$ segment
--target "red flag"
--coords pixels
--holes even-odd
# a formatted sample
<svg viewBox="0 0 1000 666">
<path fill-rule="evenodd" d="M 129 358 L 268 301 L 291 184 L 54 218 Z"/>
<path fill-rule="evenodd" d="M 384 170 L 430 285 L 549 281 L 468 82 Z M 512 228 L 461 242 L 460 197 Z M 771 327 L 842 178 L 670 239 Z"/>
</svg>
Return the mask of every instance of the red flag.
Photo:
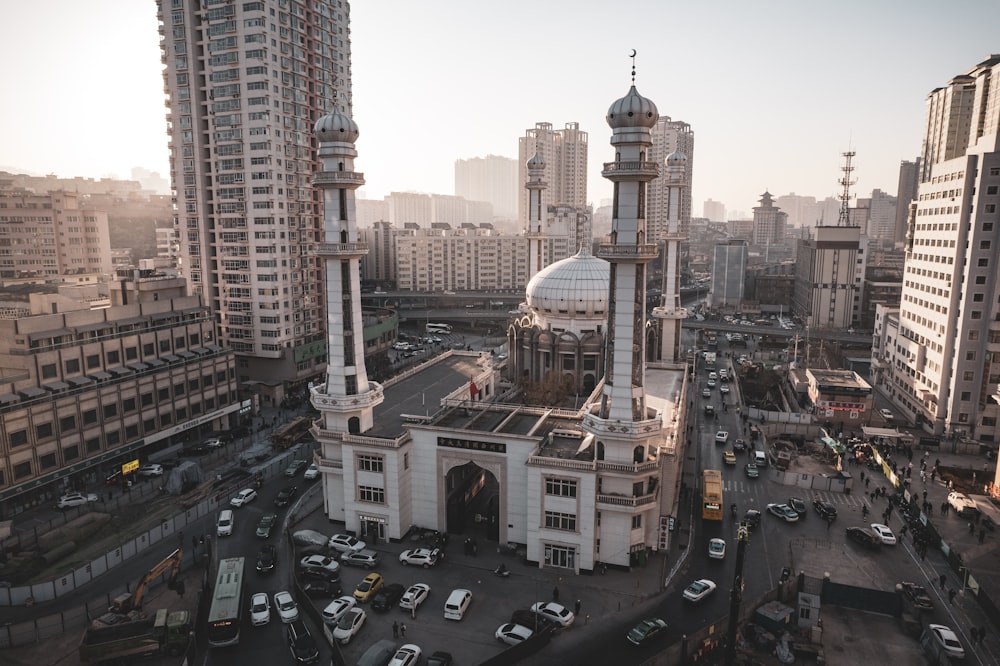
<svg viewBox="0 0 1000 666">
<path fill-rule="evenodd" d="M 470 378 L 470 397 L 474 398 L 479 394 L 479 389 L 475 383 L 474 378 Z"/>
</svg>

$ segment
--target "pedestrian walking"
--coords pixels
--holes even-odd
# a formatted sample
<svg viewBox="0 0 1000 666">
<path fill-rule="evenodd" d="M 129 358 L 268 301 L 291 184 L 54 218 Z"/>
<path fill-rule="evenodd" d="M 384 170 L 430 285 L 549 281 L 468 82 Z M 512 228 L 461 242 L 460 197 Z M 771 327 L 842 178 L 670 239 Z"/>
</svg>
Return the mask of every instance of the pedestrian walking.
<svg viewBox="0 0 1000 666">
<path fill-rule="evenodd" d="M 554 601 L 558 602 L 559 600 L 559 590 L 557 586 L 556 585 L 553 589 L 552 596 Z"/>
<path fill-rule="evenodd" d="M 985 539 L 986 534 L 985 529 L 981 529 L 979 533 L 978 540 L 979 544 L 983 544 Z"/>
<path fill-rule="evenodd" d="M 577 599 L 575 603 L 574 610 L 574 615 L 579 615 L 582 604 L 581 600 Z"/>
<path fill-rule="evenodd" d="M 401 637 L 405 638 L 406 630 L 406 626 L 404 622 L 403 624 L 401 624 L 399 628 Z"/>
<path fill-rule="evenodd" d="M 968 524 L 969 529 L 969 533 L 970 535 L 974 534 L 975 527 L 974 523 L 970 521 Z"/>
<path fill-rule="evenodd" d="M 946 581 L 947 579 L 946 574 L 941 574 L 939 578 L 939 585 L 941 590 L 945 590 Z"/>
<path fill-rule="evenodd" d="M 827 523 L 827 531 L 829 532 L 832 526 L 832 522 L 834 522 L 830 519 L 828 517 L 826 521 Z"/>
<path fill-rule="evenodd" d="M 948 591 L 949 604 L 953 605 L 953 601 L 957 593 L 955 589 L 949 588 Z"/>
<path fill-rule="evenodd" d="M 976 627 L 972 627 L 969 631 L 970 635 L 970 644 L 975 646 L 977 641 L 978 635 L 978 630 Z"/>
<path fill-rule="evenodd" d="M 393 635 L 394 639 L 398 638 L 399 632 L 399 627 L 398 622 L 394 621 L 392 627 Z"/>
</svg>

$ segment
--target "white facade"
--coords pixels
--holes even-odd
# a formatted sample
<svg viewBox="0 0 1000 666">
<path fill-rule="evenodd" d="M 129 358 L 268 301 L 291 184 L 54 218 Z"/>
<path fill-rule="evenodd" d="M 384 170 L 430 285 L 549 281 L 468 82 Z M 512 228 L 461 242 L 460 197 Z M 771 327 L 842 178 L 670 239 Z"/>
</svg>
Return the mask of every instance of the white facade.
<svg viewBox="0 0 1000 666">
<path fill-rule="evenodd" d="M 524 237 L 499 234 L 491 229 L 444 229 L 421 229 L 395 236 L 396 280 L 398 290 L 423 291 L 514 289 L 523 288 L 527 281 L 527 243 Z"/>
<path fill-rule="evenodd" d="M 695 148 L 695 136 L 689 124 L 681 121 L 675 121 L 666 116 L 661 116 L 651 131 L 652 143 L 649 159 L 664 166 L 669 155 L 677 153 L 682 154 L 686 157 L 682 165 L 683 181 L 688 187 L 679 187 L 670 183 L 663 177 L 655 179 L 650 183 L 648 195 L 648 228 L 652 238 L 659 239 L 669 232 L 671 207 L 675 208 L 678 225 L 674 232 L 686 237 L 689 233 L 692 214 L 691 193 L 690 185 L 693 181 L 693 175 Z M 671 196 L 679 198 L 676 202 L 671 201 Z"/>
</svg>

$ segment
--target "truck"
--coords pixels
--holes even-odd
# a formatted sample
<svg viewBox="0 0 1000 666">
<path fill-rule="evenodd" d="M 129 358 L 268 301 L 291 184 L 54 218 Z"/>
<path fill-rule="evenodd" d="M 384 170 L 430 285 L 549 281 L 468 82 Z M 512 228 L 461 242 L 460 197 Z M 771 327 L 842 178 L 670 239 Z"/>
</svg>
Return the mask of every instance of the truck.
<svg viewBox="0 0 1000 666">
<path fill-rule="evenodd" d="M 186 651 L 193 638 L 191 615 L 189 611 L 185 610 L 171 612 L 166 609 L 158 609 L 153 617 L 100 628 L 88 627 L 78 648 L 80 664 L 124 663 L 161 654 L 176 656 Z"/>
<path fill-rule="evenodd" d="M 279 449 L 286 449 L 294 445 L 302 435 L 308 433 L 313 423 L 314 417 L 306 416 L 301 416 L 279 429 L 271 435 L 271 443 L 274 448 Z"/>
</svg>

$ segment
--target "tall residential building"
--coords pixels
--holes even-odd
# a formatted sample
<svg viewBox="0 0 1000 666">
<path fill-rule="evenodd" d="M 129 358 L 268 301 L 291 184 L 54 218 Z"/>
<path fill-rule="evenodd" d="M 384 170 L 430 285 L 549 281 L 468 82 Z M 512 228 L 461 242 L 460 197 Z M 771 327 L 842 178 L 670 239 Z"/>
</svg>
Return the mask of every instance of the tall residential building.
<svg viewBox="0 0 1000 666">
<path fill-rule="evenodd" d="M 730 240 L 722 243 L 717 243 L 714 247 L 712 270 L 712 285 L 710 295 L 711 306 L 715 308 L 737 308 L 744 298 L 748 256 L 748 249 L 747 242 L 743 240 Z"/>
<path fill-rule="evenodd" d="M 920 165 L 920 157 L 911 162 L 902 160 L 899 170 L 899 177 L 896 197 L 897 201 L 896 214 L 893 235 L 893 242 L 902 244 L 905 238 L 910 205 L 916 199 L 919 181 Z"/>
<path fill-rule="evenodd" d="M 372 227 L 376 222 L 387 222 L 389 219 L 389 204 L 387 198 L 377 199 L 362 199 L 358 198 L 355 203 L 358 224 L 360 229 Z"/>
<path fill-rule="evenodd" d="M 818 226 L 813 230 L 814 238 L 799 241 L 796 254 L 796 277 L 793 306 L 794 313 L 812 329 L 848 329 L 857 316 L 858 296 L 863 278 L 863 248 L 860 226 Z"/>
<path fill-rule="evenodd" d="M 237 353 L 240 382 L 255 380 L 265 400 L 280 400 L 286 388 L 312 379 L 325 367 L 327 359 L 322 264 L 313 254 L 321 229 L 318 196 L 310 181 L 318 163 L 310 129 L 330 107 L 351 110 L 351 59 L 348 3 L 335 0 L 207 0 L 192 2 L 157 0 L 167 105 L 172 184 L 176 205 L 175 225 L 179 231 L 181 267 L 192 291 L 202 295 L 217 318 L 221 341 Z"/>
<path fill-rule="evenodd" d="M 513 159 L 495 155 L 456 160 L 454 169 L 455 195 L 471 201 L 491 202 L 494 215 L 501 218 L 516 219 L 519 187 L 517 162 Z"/>
<path fill-rule="evenodd" d="M 502 290 L 521 289 L 527 284 L 528 244 L 523 236 L 504 235 L 487 228 L 464 228 L 460 229 L 421 229 L 395 234 L 395 281 L 398 290 L 424 292 Z M 562 239 L 562 256 L 567 255 L 566 239 Z"/>
<path fill-rule="evenodd" d="M 518 220 L 522 223 L 528 220 L 528 203 L 527 192 L 521 185 L 528 181 L 527 161 L 536 154 L 543 160 L 545 166 L 543 176 L 546 186 L 542 194 L 541 211 L 546 211 L 550 205 L 563 204 L 583 209 L 587 203 L 587 178 L 588 134 L 580 129 L 578 122 L 567 123 L 564 129 L 555 130 L 551 123 L 539 122 L 519 139 L 518 174 Z"/>
<path fill-rule="evenodd" d="M 51 280 L 60 276 L 73 276 L 73 281 L 95 282 L 109 279 L 113 272 L 108 216 L 106 212 L 87 205 L 76 192 L 58 191 L 38 194 L 19 189 L 0 189 L 0 281 L 3 285 Z"/>
<path fill-rule="evenodd" d="M 857 208 L 867 210 L 863 219 L 859 221 L 859 225 L 865 230 L 865 234 L 871 239 L 879 241 L 891 246 L 894 241 L 894 237 L 896 218 L 897 198 L 876 188 L 868 198 L 858 198 L 857 203 Z"/>
<path fill-rule="evenodd" d="M 906 253 L 899 315 L 891 314 L 873 348 L 883 388 L 907 416 L 933 433 L 967 437 L 986 442 L 997 442 L 998 403 L 1000 315 L 997 249 L 1000 244 L 1000 113 L 1000 55 L 993 55 L 929 93 L 917 196 L 910 207 L 905 244 Z M 898 331 L 889 345 L 890 330 Z"/>
<path fill-rule="evenodd" d="M 726 222 L 726 209 L 724 203 L 708 199 L 703 204 L 703 217 L 714 222 Z"/>
<path fill-rule="evenodd" d="M 772 245 L 784 245 L 787 214 L 775 205 L 772 196 L 768 191 L 761 194 L 760 205 L 754 208 L 754 223 L 752 244 L 761 247 L 766 247 Z"/>
<path fill-rule="evenodd" d="M 665 178 L 657 178 L 650 183 L 649 187 L 647 209 L 647 228 L 651 238 L 659 242 L 668 231 L 668 216 L 671 205 L 677 209 L 679 216 L 679 227 L 674 231 L 686 237 L 689 233 L 690 221 L 692 215 L 690 186 L 681 188 L 672 187 Z M 683 181 L 689 185 L 693 182 L 694 148 L 695 136 L 689 124 L 681 121 L 673 121 L 670 117 L 661 116 L 651 130 L 651 135 L 653 143 L 648 158 L 664 166 L 667 158 L 673 154 L 683 154 L 686 158 L 683 167 Z M 670 200 L 671 193 L 681 198 L 675 206 Z"/>
</svg>

